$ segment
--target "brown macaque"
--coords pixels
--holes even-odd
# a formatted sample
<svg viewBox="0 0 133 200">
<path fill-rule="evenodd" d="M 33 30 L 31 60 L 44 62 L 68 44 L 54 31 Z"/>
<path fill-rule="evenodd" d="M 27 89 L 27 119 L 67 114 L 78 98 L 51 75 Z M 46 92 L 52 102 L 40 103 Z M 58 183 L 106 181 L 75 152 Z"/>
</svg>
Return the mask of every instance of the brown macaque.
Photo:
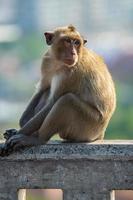
<svg viewBox="0 0 133 200">
<path fill-rule="evenodd" d="M 10 152 L 21 147 L 38 145 L 46 143 L 53 135 L 58 133 L 62 139 L 74 142 L 90 142 L 104 138 L 105 131 L 111 117 L 115 109 L 116 103 L 116 99 L 114 85 L 110 74 L 102 58 L 95 53 L 85 47 L 86 42 L 74 26 L 70 25 L 67 27 L 56 28 L 53 32 L 46 32 L 45 34 L 46 42 L 50 47 L 43 57 L 41 69 L 41 78 L 38 89 L 22 116 L 20 120 L 20 129 L 17 131 L 13 130 L 9 130 L 4 134 L 6 139 L 7 139 L 4 146 L 3 155 L 7 155 Z"/>
</svg>

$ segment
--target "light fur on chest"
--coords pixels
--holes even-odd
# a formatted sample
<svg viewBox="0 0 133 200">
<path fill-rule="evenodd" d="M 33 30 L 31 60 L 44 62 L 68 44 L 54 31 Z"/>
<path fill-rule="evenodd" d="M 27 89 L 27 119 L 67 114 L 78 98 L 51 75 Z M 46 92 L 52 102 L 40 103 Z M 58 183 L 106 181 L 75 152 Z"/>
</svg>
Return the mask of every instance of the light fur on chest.
<svg viewBox="0 0 133 200">
<path fill-rule="evenodd" d="M 49 99 L 53 98 L 55 95 L 57 91 L 60 87 L 63 81 L 63 80 L 65 77 L 64 73 L 57 73 L 59 74 L 55 74 L 53 77 L 51 82 L 50 93 Z"/>
</svg>

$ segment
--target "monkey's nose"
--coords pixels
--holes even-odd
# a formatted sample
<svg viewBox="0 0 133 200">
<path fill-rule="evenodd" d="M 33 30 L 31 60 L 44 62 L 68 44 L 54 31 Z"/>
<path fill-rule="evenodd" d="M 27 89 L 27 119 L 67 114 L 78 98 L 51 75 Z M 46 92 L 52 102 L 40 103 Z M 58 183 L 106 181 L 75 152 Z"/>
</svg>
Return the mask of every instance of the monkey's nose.
<svg viewBox="0 0 133 200">
<path fill-rule="evenodd" d="M 75 51 L 71 51 L 71 55 L 76 55 Z"/>
</svg>

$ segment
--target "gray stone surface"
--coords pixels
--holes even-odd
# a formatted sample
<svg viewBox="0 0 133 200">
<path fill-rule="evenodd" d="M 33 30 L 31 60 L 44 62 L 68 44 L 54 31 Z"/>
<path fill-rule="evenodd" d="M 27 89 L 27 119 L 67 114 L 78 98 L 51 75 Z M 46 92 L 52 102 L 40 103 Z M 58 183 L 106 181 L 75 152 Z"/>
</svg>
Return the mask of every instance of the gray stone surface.
<svg viewBox="0 0 133 200">
<path fill-rule="evenodd" d="M 110 200 L 110 192 L 114 189 L 133 189 L 133 141 L 109 141 L 90 143 L 69 143 L 59 142 L 50 142 L 45 145 L 36 147 L 28 148 L 12 154 L 6 157 L 0 157 L 0 200 L 15 200 L 15 197 L 11 197 L 12 191 L 16 191 L 21 188 L 60 188 L 64 190 L 64 200 Z M 9 196 L 8 198 L 4 197 L 7 193 L 6 194 L 7 189 L 10 189 Z"/>
</svg>

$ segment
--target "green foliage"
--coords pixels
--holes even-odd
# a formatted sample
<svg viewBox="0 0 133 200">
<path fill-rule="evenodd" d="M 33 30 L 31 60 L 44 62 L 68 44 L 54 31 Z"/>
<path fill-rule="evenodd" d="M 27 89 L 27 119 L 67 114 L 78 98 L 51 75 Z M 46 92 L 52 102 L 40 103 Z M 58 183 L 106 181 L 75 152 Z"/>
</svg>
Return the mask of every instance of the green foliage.
<svg viewBox="0 0 133 200">
<path fill-rule="evenodd" d="M 33 196 L 32 193 L 28 193 L 26 199 L 27 200 L 50 200 L 47 198 L 42 198 L 37 196 Z"/>
<path fill-rule="evenodd" d="M 29 61 L 34 60 L 40 58 L 41 58 L 42 54 L 42 53 L 46 48 L 45 42 L 43 38 L 43 35 L 38 35 L 34 33 L 32 33 L 32 34 L 24 36 L 25 37 L 22 37 L 18 43 L 18 47 L 20 55 L 22 62 L 26 63 L 27 62 L 31 62 Z"/>
<path fill-rule="evenodd" d="M 132 122 L 133 116 L 133 107 L 130 106 L 126 108 L 124 108 L 120 106 L 117 107 L 119 108 L 117 108 L 115 113 L 107 130 L 106 136 L 104 136 L 108 139 L 133 139 L 133 120 Z"/>
<path fill-rule="evenodd" d="M 113 116 L 106 133 L 105 138 L 108 139 L 133 139 L 133 112 L 132 95 L 133 95 L 132 86 L 130 85 L 125 85 L 118 83 L 117 84 L 117 91 L 116 89 L 117 95 L 117 105 L 115 113 Z"/>
<path fill-rule="evenodd" d="M 26 199 L 29 200 L 48 200 L 46 199 L 37 197 L 33 197 L 33 196 L 29 194 L 30 195 L 27 195 Z"/>
<path fill-rule="evenodd" d="M 35 198 L 32 196 L 28 197 L 27 196 L 27 200 L 45 200 L 42 198 L 37 198 L 39 197 L 36 198 L 35 196 Z"/>
</svg>

